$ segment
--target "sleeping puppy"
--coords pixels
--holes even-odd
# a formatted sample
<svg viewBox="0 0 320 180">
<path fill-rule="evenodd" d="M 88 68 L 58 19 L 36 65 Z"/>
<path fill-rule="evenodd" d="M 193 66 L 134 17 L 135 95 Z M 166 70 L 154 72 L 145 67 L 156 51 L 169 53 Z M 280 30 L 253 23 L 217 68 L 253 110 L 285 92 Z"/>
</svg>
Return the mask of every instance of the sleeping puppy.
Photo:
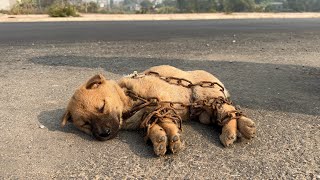
<svg viewBox="0 0 320 180">
<path fill-rule="evenodd" d="M 94 76 L 76 90 L 69 103 L 61 121 L 62 127 L 68 122 L 72 122 L 77 128 L 101 141 L 111 139 L 116 136 L 119 130 L 124 129 L 132 129 L 145 128 L 147 131 L 146 139 L 151 140 L 156 155 L 160 156 L 164 155 L 169 150 L 174 153 L 178 152 L 182 149 L 183 145 L 181 138 L 180 122 L 176 119 L 184 121 L 192 119 L 196 119 L 205 124 L 211 124 L 217 122 L 222 126 L 222 132 L 220 136 L 221 143 L 225 146 L 230 146 L 237 139 L 237 133 L 248 139 L 253 138 L 256 132 L 255 123 L 250 119 L 239 113 L 233 105 L 227 101 L 229 94 L 222 83 L 214 76 L 207 72 L 201 70 L 189 71 L 183 71 L 174 67 L 165 65 L 150 68 L 139 75 L 134 75 L 122 78 L 117 81 L 107 79 L 101 74 Z M 161 105 L 164 107 L 164 116 L 153 117 L 153 121 L 145 122 L 146 117 L 159 109 L 159 104 L 143 106 L 145 100 L 155 98 L 160 102 L 177 102 L 186 106 L 181 105 L 179 108 L 174 107 L 169 103 Z M 224 100 L 216 102 L 215 106 L 211 103 L 212 106 L 198 105 L 195 107 L 196 102 L 205 102 L 202 100 L 215 100 L 221 98 Z M 183 83 L 188 83 L 196 84 L 205 81 L 216 83 L 212 87 L 198 86 L 189 86 Z M 164 77 L 172 77 L 175 79 L 184 79 L 187 80 L 179 83 L 172 83 Z M 133 92 L 135 96 L 130 96 L 128 92 Z M 151 71 L 158 75 L 150 75 Z"/>
</svg>

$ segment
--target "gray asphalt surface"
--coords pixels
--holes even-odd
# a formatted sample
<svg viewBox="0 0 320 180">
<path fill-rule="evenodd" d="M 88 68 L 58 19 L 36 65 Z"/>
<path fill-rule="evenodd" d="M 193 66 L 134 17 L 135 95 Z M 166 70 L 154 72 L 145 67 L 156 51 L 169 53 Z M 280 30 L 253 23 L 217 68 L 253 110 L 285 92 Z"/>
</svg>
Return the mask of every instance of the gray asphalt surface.
<svg viewBox="0 0 320 180">
<path fill-rule="evenodd" d="M 0 118 L 0 179 L 69 179 L 139 178 L 220 179 L 265 179 L 269 178 L 300 179 L 320 179 L 320 19 L 269 20 L 260 20 L 171 21 L 119 22 L 10 23 L 0 23 Z M 231 148 L 224 148 L 219 141 L 219 128 L 206 126 L 195 122 L 188 122 L 183 125 L 186 149 L 176 155 L 169 154 L 165 157 L 158 158 L 153 155 L 152 147 L 145 144 L 141 133 L 134 131 L 122 131 L 115 140 L 99 142 L 75 129 L 71 124 L 64 128 L 60 128 L 59 122 L 69 99 L 77 87 L 93 75 L 101 72 L 111 79 L 115 79 L 127 74 L 161 64 L 169 64 L 186 70 L 203 69 L 215 74 L 225 83 L 235 101 L 257 124 L 257 136 L 252 142 L 241 139 Z"/>
</svg>

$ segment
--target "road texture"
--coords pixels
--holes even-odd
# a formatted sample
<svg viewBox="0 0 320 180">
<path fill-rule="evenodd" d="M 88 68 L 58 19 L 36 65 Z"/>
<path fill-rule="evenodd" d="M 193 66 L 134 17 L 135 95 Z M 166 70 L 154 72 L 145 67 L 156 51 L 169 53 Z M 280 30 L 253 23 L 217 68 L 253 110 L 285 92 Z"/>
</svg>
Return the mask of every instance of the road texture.
<svg viewBox="0 0 320 180">
<path fill-rule="evenodd" d="M 170 21 L 110 22 L 66 22 L 44 23 L 0 23 L 0 121 L 0 179 L 65 179 L 69 178 L 80 179 L 168 178 L 195 179 L 320 179 L 320 19 L 267 19 L 259 20 Z M 155 157 L 151 146 L 145 144 L 139 131 L 122 131 L 115 139 L 105 142 L 99 142 L 77 130 L 70 124 L 63 128 L 59 127 L 59 121 L 74 90 L 92 75 L 102 72 L 110 79 L 115 79 L 127 74 L 161 64 L 169 64 L 186 70 L 203 69 L 215 74 L 223 81 L 230 92 L 235 103 L 240 105 L 246 114 L 254 119 L 257 125 L 257 137 L 251 141 L 239 139 L 232 148 L 224 148 L 219 141 L 219 128 L 203 125 L 196 122 L 188 122 L 183 125 L 186 148 L 180 153 L 176 155 L 169 154 L 164 157 Z"/>
</svg>

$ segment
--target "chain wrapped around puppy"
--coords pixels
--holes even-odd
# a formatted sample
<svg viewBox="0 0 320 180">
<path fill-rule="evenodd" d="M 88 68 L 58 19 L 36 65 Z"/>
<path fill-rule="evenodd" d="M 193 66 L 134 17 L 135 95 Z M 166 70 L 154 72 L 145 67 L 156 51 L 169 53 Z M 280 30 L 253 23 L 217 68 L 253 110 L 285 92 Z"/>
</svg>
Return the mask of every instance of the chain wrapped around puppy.
<svg viewBox="0 0 320 180">
<path fill-rule="evenodd" d="M 141 101 L 141 103 L 135 106 L 126 116 L 130 117 L 132 115 L 143 108 L 152 106 L 155 107 L 152 112 L 146 112 L 143 118 L 140 128 L 146 128 L 147 134 L 148 135 L 150 128 L 157 123 L 162 121 L 166 118 L 171 119 L 173 123 L 177 124 L 178 128 L 182 131 L 181 123 L 182 125 L 182 118 L 178 114 L 176 110 L 181 110 L 187 108 L 191 108 L 200 109 L 205 107 L 209 107 L 216 112 L 221 108 L 223 104 L 227 104 L 232 105 L 232 103 L 226 96 L 224 92 L 224 87 L 220 84 L 216 82 L 205 81 L 201 81 L 197 83 L 193 83 L 187 79 L 174 77 L 168 77 L 162 76 L 157 72 L 150 71 L 144 74 L 139 74 L 135 72 L 131 77 L 135 79 L 140 78 L 147 76 L 154 76 L 169 83 L 187 88 L 191 88 L 197 86 L 205 88 L 214 88 L 216 85 L 220 87 L 220 91 L 223 93 L 224 97 L 220 96 L 216 98 L 211 98 L 203 100 L 198 100 L 194 102 L 189 103 L 185 103 L 169 101 L 161 101 L 156 97 L 152 97 L 147 99 L 140 96 L 131 90 L 127 90 L 127 95 L 132 98 Z M 224 116 L 217 119 L 217 123 L 222 126 L 226 124 L 233 119 L 237 119 L 245 115 L 238 109 L 225 113 Z M 177 106 L 180 107 L 182 108 L 177 108 Z"/>
<path fill-rule="evenodd" d="M 146 128 L 147 136 L 149 135 L 149 130 L 156 124 L 163 121 L 165 118 L 170 119 L 173 123 L 177 125 L 180 130 L 182 130 L 181 127 L 182 121 L 181 117 L 180 117 L 177 112 L 175 107 L 174 109 L 174 104 L 176 104 L 185 105 L 182 103 L 178 103 L 166 101 L 159 101 L 159 99 L 155 97 L 149 98 L 147 99 L 140 96 L 130 90 L 127 90 L 126 93 L 128 96 L 136 100 L 140 100 L 142 102 L 141 103 L 137 105 L 129 112 L 124 116 L 130 117 L 138 111 L 146 107 L 152 107 L 150 106 L 156 107 L 151 111 L 153 112 L 146 112 L 143 117 L 143 120 L 140 126 L 140 128 Z"/>
</svg>

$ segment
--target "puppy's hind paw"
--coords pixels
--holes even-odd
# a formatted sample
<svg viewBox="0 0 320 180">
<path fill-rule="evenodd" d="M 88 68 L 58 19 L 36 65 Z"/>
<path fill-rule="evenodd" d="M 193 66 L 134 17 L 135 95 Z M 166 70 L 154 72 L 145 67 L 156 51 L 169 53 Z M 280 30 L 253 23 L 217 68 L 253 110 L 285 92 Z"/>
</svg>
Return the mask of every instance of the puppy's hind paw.
<svg viewBox="0 0 320 180">
<path fill-rule="evenodd" d="M 244 137 L 247 139 L 250 139 L 255 137 L 256 133 L 256 127 L 254 122 L 250 119 L 244 116 L 243 116 L 238 119 L 238 129 L 243 136 Z"/>
</svg>

